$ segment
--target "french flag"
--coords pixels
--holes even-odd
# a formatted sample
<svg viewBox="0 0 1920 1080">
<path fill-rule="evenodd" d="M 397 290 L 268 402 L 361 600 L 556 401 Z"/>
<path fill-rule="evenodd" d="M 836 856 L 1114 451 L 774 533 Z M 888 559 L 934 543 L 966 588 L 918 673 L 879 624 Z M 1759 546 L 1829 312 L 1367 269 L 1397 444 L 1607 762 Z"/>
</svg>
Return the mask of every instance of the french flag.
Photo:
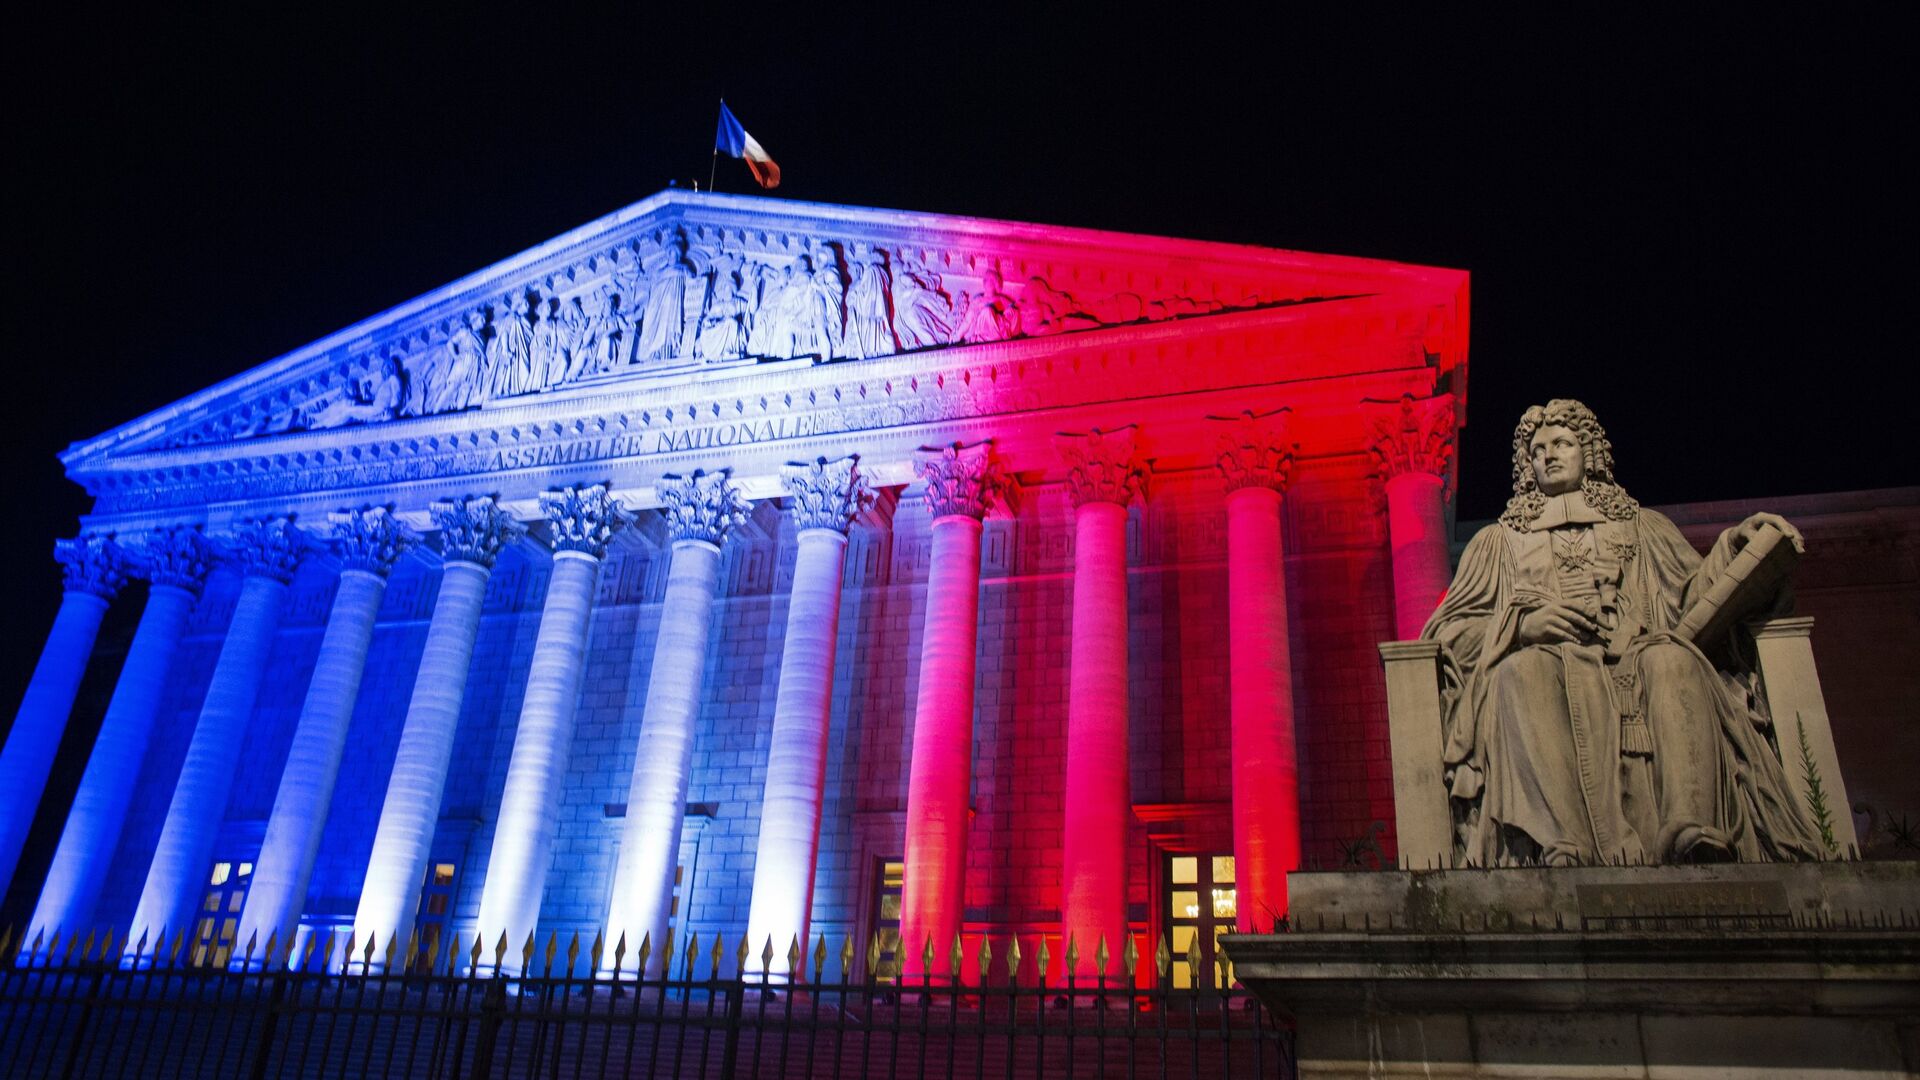
<svg viewBox="0 0 1920 1080">
<path fill-rule="evenodd" d="M 781 173 L 778 166 L 765 150 L 744 128 L 728 107 L 721 101 L 715 143 L 715 153 L 724 152 L 733 157 L 744 159 L 755 180 L 765 189 L 775 189 L 780 183 Z"/>
</svg>

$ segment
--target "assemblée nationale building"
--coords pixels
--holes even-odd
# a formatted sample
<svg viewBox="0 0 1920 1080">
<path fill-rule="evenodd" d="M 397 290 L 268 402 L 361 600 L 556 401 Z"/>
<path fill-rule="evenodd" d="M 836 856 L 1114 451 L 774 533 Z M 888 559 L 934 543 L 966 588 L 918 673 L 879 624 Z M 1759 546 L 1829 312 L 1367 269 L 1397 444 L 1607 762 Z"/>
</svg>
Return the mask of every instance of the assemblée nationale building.
<svg viewBox="0 0 1920 1080">
<path fill-rule="evenodd" d="M 28 936 L 113 926 L 123 942 L 184 933 L 197 958 L 241 963 L 244 943 L 303 938 L 511 943 L 576 933 L 661 959 L 668 933 L 773 941 L 777 974 L 792 942 L 877 940 L 911 973 L 945 974 L 953 937 L 1075 937 L 1082 967 L 1130 934 L 1208 953 L 1221 929 L 1268 928 L 1285 909 L 1289 869 L 1393 860 L 1393 793 L 1378 643 L 1417 635 L 1449 579 L 1455 434 L 1468 414 L 1468 275 L 1460 270 L 987 220 L 667 191 L 71 448 L 62 460 L 95 501 L 77 536 L 57 546 L 68 589 L 0 761 L 0 871 L 32 910 Z M 1914 491 L 1775 501 L 1815 544 L 1802 593 L 1840 638 L 1914 634 Z M 1856 693 L 1822 645 L 1829 700 L 1855 795 L 1898 796 L 1900 780 L 1863 757 L 1915 760 L 1911 733 L 1871 734 L 1917 696 L 1912 673 L 1890 672 Z M 111 689 L 70 803 L 40 800 L 83 675 Z M 110 604 L 141 605 L 132 638 L 103 661 L 96 633 Z M 51 860 L 19 861 L 35 813 L 59 823 Z M 1704 538 L 1746 506 L 1674 512 Z"/>
</svg>

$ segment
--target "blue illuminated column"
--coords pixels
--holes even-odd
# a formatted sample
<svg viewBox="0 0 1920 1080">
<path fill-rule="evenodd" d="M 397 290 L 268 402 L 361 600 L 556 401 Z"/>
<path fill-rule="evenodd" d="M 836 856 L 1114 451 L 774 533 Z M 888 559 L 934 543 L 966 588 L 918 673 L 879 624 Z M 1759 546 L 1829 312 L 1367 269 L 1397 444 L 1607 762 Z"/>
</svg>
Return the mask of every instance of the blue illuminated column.
<svg viewBox="0 0 1920 1080">
<path fill-rule="evenodd" d="M 345 744 L 387 578 L 396 560 L 418 540 L 391 515 L 390 507 L 368 507 L 329 515 L 335 531 L 331 542 L 341 562 L 340 579 L 256 864 L 236 938 L 235 967 L 268 965 L 268 943 L 288 945 L 300 917 Z M 262 946 L 258 953 L 247 954 L 244 944 L 256 939 Z"/>
<path fill-rule="evenodd" d="M 487 496 L 432 504 L 445 567 L 376 833 L 353 927 L 356 941 L 402 941 L 410 936 L 441 805 L 490 571 L 502 549 L 525 530 Z"/>
<path fill-rule="evenodd" d="M 141 936 L 188 929 L 198 909 L 211 864 L 212 852 L 226 809 L 244 738 L 280 619 L 289 582 L 309 543 L 289 516 L 241 523 L 231 537 L 231 552 L 245 573 L 242 587 L 152 858 L 126 941 L 137 942 Z"/>
<path fill-rule="evenodd" d="M 671 545 L 671 564 L 643 712 L 614 882 L 606 939 L 609 958 L 623 937 L 630 956 L 651 935 L 651 965 L 657 972 L 666 963 L 665 933 L 689 779 L 694 731 L 699 713 L 722 544 L 728 532 L 745 520 L 748 506 L 726 472 L 664 477 L 658 488 Z"/>
<path fill-rule="evenodd" d="M 29 927 L 28 938 L 90 924 L 96 901 L 119 841 L 131 796 L 145 759 L 159 704 L 181 636 L 209 569 L 210 549 L 196 526 L 156 530 L 141 545 L 129 550 L 129 571 L 149 580 L 148 598 L 72 804 Z"/>
<path fill-rule="evenodd" d="M 105 612 L 125 579 L 120 548 L 108 537 L 85 536 L 55 543 L 55 558 L 64 568 L 65 591 L 50 632 L 0 754 L 0 896 L 7 889 L 46 782 Z"/>
<path fill-rule="evenodd" d="M 540 497 L 552 537 L 554 563 L 535 644 L 485 877 L 477 930 L 489 953 L 503 934 L 514 958 L 536 926 L 571 748 L 573 721 L 581 687 L 590 611 L 607 543 L 623 516 L 603 485 L 551 490 Z"/>
<path fill-rule="evenodd" d="M 749 971 L 758 972 L 763 946 L 771 939 L 774 955 L 769 974 L 788 978 L 788 949 L 796 939 L 806 948 L 824 794 L 835 652 L 847 530 L 853 517 L 873 498 L 853 456 L 839 461 L 787 466 L 782 476 L 798 532 L 798 549 L 789 604 L 769 752 L 748 923 Z"/>
</svg>

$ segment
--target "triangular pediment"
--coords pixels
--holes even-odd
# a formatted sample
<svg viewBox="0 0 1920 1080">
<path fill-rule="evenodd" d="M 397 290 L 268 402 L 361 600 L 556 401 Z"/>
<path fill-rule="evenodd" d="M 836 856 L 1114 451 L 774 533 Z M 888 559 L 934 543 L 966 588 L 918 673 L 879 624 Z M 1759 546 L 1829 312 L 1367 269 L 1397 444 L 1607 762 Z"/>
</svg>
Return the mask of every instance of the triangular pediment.
<svg viewBox="0 0 1920 1080">
<path fill-rule="evenodd" d="M 425 420 L 552 395 L 700 382 L 753 372 L 771 362 L 856 363 L 869 359 L 1370 296 L 1422 294 L 1436 311 L 1451 312 L 1465 274 L 1388 262 L 1022 223 L 668 190 L 73 447 L 63 457 L 71 474 L 130 456 L 240 443 L 262 447 L 297 433 Z"/>
</svg>

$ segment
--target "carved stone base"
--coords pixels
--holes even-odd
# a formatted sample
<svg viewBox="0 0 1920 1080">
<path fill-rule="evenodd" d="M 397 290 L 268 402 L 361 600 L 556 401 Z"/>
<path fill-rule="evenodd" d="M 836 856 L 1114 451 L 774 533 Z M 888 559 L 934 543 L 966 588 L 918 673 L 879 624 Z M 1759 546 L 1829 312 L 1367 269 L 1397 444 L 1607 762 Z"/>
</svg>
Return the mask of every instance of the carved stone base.
<svg viewBox="0 0 1920 1080">
<path fill-rule="evenodd" d="M 1238 978 L 1297 1026 L 1300 1077 L 1910 1076 L 1920 1067 L 1920 862 L 1532 870 L 1297 873 L 1291 879 L 1293 933 L 1231 936 L 1223 943 Z"/>
</svg>

